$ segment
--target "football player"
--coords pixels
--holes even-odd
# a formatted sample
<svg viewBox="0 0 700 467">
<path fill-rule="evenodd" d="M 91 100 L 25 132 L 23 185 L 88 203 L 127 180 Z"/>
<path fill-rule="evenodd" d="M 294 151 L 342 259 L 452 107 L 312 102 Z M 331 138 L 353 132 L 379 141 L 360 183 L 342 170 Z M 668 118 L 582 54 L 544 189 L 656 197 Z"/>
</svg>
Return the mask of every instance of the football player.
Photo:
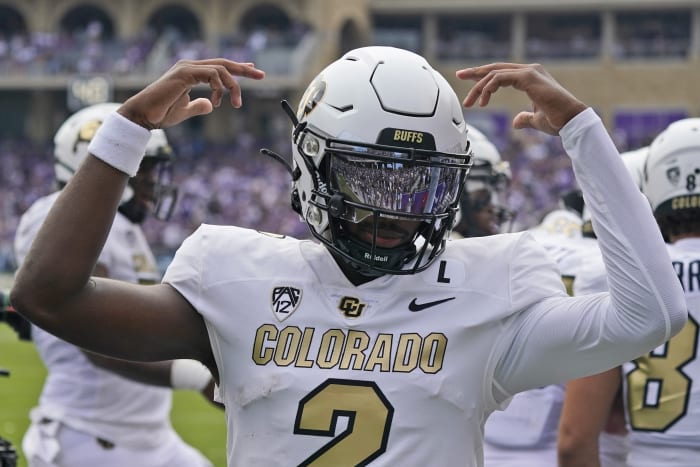
<svg viewBox="0 0 700 467">
<path fill-rule="evenodd" d="M 55 203 L 16 278 L 11 298 L 16 309 L 40 326 L 89 349 L 121 358 L 145 360 L 192 358 L 207 364 L 218 383 L 228 419 L 228 465 L 482 465 L 482 429 L 487 416 L 518 392 L 604 370 L 658 346 L 682 328 L 687 318 L 683 294 L 656 225 L 598 116 L 551 77 L 541 66 L 499 63 L 457 71 L 457 79 L 475 81 L 462 105 L 487 105 L 493 93 L 510 86 L 529 96 L 535 110 L 516 115 L 513 124 L 561 135 L 591 206 L 610 274 L 616 278 L 609 294 L 569 298 L 555 266 L 528 232 L 447 241 L 472 158 L 460 101 L 446 80 L 421 55 L 388 46 L 354 49 L 324 68 L 308 87 L 296 112 L 285 106 L 292 121 L 292 204 L 309 228 L 313 239 L 301 240 L 230 226 L 203 225 L 182 244 L 160 285 L 144 286 L 90 277 L 127 179 L 136 172 L 151 129 L 170 127 L 192 116 L 211 113 L 228 91 L 233 108 L 242 106 L 239 77 L 262 79 L 265 73 L 251 65 L 221 58 L 178 62 L 160 78 L 129 99 L 102 124 L 90 145 L 90 155 Z M 202 82 L 212 88 L 209 97 L 190 98 L 189 91 Z"/>
<path fill-rule="evenodd" d="M 30 467 L 121 467 L 125 466 L 162 467 L 178 466 L 187 467 L 212 465 L 201 453 L 184 442 L 171 426 L 169 418 L 173 387 L 199 390 L 208 397 L 213 396 L 213 383 L 210 372 L 197 361 L 185 360 L 143 363 L 118 360 L 84 350 L 32 325 L 31 336 L 47 369 L 47 377 L 37 406 L 30 412 L 31 424 L 23 439 L 22 448 Z M 152 211 L 165 220 L 173 207 L 175 191 L 164 180 L 173 155 L 163 130 L 153 131 L 143 150 L 145 154 L 137 173 L 123 190 L 115 218 L 93 270 L 92 275 L 133 283 L 156 284 L 161 276 L 140 225 Z M 59 190 L 36 201 L 21 218 L 15 240 L 15 253 L 20 265 L 25 260 L 33 240 L 52 206 L 66 186 L 73 183 L 73 175 L 88 154 L 87 147 L 104 119 L 120 106 L 116 103 L 105 103 L 84 108 L 68 118 L 57 131 L 54 141 L 55 175 Z M 62 220 L 76 230 L 90 227 L 69 216 Z M 41 294 L 41 286 L 33 292 Z M 52 280 L 61 280 L 61 273 Z M 60 261 L 65 265 L 67 256 Z M 118 305 L 128 307 L 127 302 Z"/>
<path fill-rule="evenodd" d="M 460 200 L 456 223 L 452 232 L 451 238 L 476 237 L 490 235 L 510 230 L 509 225 L 514 217 L 514 213 L 506 207 L 509 187 L 511 182 L 511 172 L 509 163 L 503 160 L 500 153 L 494 144 L 479 130 L 467 123 L 467 134 L 471 145 L 473 157 L 472 166 L 463 191 Z"/>
<path fill-rule="evenodd" d="M 698 322 L 700 318 L 700 274 L 700 191 L 695 182 L 700 172 L 700 119 L 692 118 L 674 122 L 655 138 L 648 149 L 647 159 L 642 172 L 642 189 L 652 208 L 662 234 L 669 241 L 668 250 L 678 278 L 685 291 L 690 318 L 679 334 L 655 349 L 608 371 L 575 381 L 575 393 L 567 390 L 566 407 L 571 407 L 571 416 L 562 417 L 561 437 L 568 442 L 560 450 L 565 466 L 596 466 L 599 449 L 593 441 L 603 425 L 616 392 L 622 387 L 629 450 L 625 464 L 633 467 L 662 465 L 685 466 L 696 465 L 700 452 L 696 429 L 700 422 L 700 392 L 692 382 L 700 376 L 696 359 L 698 352 Z M 607 290 L 606 275 L 600 262 L 591 262 L 581 278 L 581 293 L 588 293 Z M 585 411 L 583 422 L 577 415 Z"/>
</svg>

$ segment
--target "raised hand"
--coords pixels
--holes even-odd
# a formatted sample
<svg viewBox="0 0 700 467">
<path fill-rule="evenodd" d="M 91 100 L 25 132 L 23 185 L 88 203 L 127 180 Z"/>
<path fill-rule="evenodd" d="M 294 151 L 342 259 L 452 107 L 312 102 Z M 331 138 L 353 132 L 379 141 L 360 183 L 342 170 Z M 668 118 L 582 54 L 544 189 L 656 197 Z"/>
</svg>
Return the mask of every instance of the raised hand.
<svg viewBox="0 0 700 467">
<path fill-rule="evenodd" d="M 221 104 L 225 91 L 229 91 L 231 105 L 236 108 L 242 106 L 241 89 L 234 76 L 240 76 L 253 79 L 262 79 L 266 73 L 258 69 L 251 63 L 238 63 L 223 58 L 193 61 L 183 60 L 179 61 L 157 80 L 126 101 L 118 110 L 123 116 L 148 129 L 165 128 L 175 125 L 193 116 L 208 114 Z M 211 97 L 191 99 L 189 93 L 194 86 L 206 82 L 211 89 Z"/>
<path fill-rule="evenodd" d="M 494 63 L 488 65 L 458 70 L 455 75 L 460 79 L 477 81 L 469 92 L 463 102 L 464 107 L 470 107 L 477 103 L 482 107 L 488 104 L 493 94 L 503 87 L 512 87 L 527 94 L 533 105 L 533 110 L 529 112 L 524 111 L 515 116 L 512 126 L 517 129 L 526 128 L 533 128 L 551 135 L 558 135 L 560 129 L 573 117 L 588 107 L 561 85 L 539 64 Z"/>
</svg>

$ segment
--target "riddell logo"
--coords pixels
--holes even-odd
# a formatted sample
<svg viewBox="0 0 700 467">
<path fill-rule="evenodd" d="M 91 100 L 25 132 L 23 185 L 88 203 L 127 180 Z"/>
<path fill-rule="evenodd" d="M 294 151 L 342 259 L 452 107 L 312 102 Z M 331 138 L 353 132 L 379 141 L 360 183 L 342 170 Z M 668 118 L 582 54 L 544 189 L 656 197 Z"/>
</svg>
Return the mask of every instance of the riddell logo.
<svg viewBox="0 0 700 467">
<path fill-rule="evenodd" d="M 328 193 L 328 191 L 326 183 L 322 180 L 321 176 L 317 171 L 315 174 L 318 187 L 318 191 L 321 193 Z"/>
<path fill-rule="evenodd" d="M 404 130 L 400 130 L 396 129 L 394 133 L 393 138 L 394 141 L 398 141 L 412 143 L 416 143 L 420 144 L 423 140 L 423 133 L 414 131 Z"/>
<path fill-rule="evenodd" d="M 388 256 L 380 256 L 376 255 L 375 254 L 374 259 L 375 262 L 386 263 L 388 262 Z M 372 260 L 372 255 L 369 253 L 364 253 L 364 259 L 368 260 Z"/>
</svg>

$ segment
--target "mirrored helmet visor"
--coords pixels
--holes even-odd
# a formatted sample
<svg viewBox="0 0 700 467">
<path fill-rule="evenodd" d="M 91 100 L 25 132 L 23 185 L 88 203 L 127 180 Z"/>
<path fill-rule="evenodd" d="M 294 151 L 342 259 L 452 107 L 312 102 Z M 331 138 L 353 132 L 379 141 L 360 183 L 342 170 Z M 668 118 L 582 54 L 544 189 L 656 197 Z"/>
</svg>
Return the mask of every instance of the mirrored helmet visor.
<svg viewBox="0 0 700 467">
<path fill-rule="evenodd" d="M 417 159 L 414 153 L 398 151 L 384 151 L 369 147 L 343 146 L 344 147 L 329 149 L 330 161 L 331 184 L 334 191 L 342 193 L 350 203 L 340 217 L 351 222 L 359 222 L 372 214 L 368 209 L 361 209 L 357 204 L 372 209 L 381 209 L 386 214 L 402 218 L 417 218 L 426 215 L 437 215 L 445 213 L 448 207 L 457 200 L 461 181 L 460 170 L 456 165 L 462 162 L 443 154 L 434 152 Z"/>
</svg>

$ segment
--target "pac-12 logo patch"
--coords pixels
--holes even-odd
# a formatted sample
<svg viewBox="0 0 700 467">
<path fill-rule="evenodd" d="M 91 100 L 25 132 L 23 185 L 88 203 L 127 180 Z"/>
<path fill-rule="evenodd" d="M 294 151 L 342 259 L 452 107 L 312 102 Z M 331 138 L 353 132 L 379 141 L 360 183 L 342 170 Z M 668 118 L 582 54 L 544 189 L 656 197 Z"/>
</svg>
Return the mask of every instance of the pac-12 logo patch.
<svg viewBox="0 0 700 467">
<path fill-rule="evenodd" d="M 301 289 L 289 286 L 279 286 L 273 288 L 272 295 L 272 310 L 278 320 L 281 322 L 288 318 L 297 308 L 300 302 L 302 293 Z"/>
</svg>

